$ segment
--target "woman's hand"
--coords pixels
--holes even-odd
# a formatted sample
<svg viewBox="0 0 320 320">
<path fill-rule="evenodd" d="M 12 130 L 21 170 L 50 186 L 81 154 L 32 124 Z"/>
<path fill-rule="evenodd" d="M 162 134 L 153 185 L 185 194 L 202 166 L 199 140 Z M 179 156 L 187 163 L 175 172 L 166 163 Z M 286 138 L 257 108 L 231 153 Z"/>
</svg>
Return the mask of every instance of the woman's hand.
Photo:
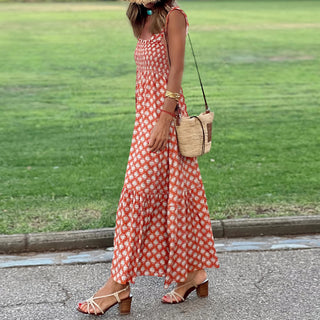
<svg viewBox="0 0 320 320">
<path fill-rule="evenodd" d="M 150 139 L 148 147 L 150 152 L 155 152 L 164 150 L 167 145 L 168 139 L 169 139 L 170 125 L 173 118 L 173 117 L 167 114 L 162 112 L 159 119 L 154 127 L 151 132 Z"/>
</svg>

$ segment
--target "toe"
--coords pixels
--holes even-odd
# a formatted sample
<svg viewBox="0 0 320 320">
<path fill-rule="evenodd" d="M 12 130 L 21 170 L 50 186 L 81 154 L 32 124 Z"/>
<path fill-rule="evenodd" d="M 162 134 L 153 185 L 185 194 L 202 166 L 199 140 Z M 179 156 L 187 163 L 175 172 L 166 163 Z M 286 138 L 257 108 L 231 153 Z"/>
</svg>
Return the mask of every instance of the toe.
<svg viewBox="0 0 320 320">
<path fill-rule="evenodd" d="M 173 303 L 173 301 L 171 297 L 168 295 L 166 295 L 162 297 L 162 301 L 166 303 Z"/>
<path fill-rule="evenodd" d="M 82 311 L 84 311 L 83 306 L 84 304 L 79 302 L 78 305 L 78 309 Z"/>
<path fill-rule="evenodd" d="M 86 303 L 80 303 L 82 302 L 78 303 L 78 308 L 83 312 L 87 313 L 88 311 L 88 307 Z M 90 309 L 89 307 L 89 311 L 90 313 Z"/>
<path fill-rule="evenodd" d="M 170 302 L 170 300 L 168 296 L 166 295 L 162 297 L 162 301 L 165 302 Z"/>
</svg>

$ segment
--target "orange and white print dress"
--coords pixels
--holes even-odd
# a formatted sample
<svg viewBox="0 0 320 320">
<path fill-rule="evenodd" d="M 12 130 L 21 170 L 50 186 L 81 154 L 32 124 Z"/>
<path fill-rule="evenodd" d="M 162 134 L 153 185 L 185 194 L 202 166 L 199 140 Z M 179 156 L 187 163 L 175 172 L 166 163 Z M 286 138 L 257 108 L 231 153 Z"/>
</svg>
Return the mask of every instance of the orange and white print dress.
<svg viewBox="0 0 320 320">
<path fill-rule="evenodd" d="M 152 153 L 147 149 L 151 131 L 155 125 L 160 115 L 161 109 L 164 103 L 169 67 L 164 39 L 164 30 L 147 40 L 139 39 L 135 52 L 135 61 L 137 66 L 136 81 L 136 117 L 124 185 L 121 195 L 117 212 L 114 245 L 114 256 L 112 262 L 111 275 L 114 280 L 124 284 L 128 282 L 134 283 L 137 276 L 154 276 L 165 277 L 164 284 L 166 288 L 173 282 L 184 282 L 189 272 L 201 269 L 214 267 L 219 268 L 205 193 L 198 165 L 196 158 L 187 158 L 179 154 L 175 130 L 172 123 L 170 130 L 170 136 L 165 150 Z M 181 96 L 179 104 L 183 116 L 187 114 L 185 101 L 181 88 Z M 179 10 L 186 16 L 182 10 L 175 7 L 168 13 L 167 20 L 173 10 Z"/>
</svg>

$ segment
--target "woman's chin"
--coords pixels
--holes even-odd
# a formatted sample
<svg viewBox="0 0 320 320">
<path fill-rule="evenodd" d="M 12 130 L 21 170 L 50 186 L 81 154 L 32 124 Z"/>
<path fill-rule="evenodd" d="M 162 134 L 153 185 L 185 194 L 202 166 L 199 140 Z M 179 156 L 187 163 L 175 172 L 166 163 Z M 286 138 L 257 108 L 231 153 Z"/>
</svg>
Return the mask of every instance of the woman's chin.
<svg viewBox="0 0 320 320">
<path fill-rule="evenodd" d="M 148 9 L 153 9 L 154 8 L 154 4 L 152 3 L 147 3 L 149 4 L 145 4 L 144 7 Z"/>
</svg>

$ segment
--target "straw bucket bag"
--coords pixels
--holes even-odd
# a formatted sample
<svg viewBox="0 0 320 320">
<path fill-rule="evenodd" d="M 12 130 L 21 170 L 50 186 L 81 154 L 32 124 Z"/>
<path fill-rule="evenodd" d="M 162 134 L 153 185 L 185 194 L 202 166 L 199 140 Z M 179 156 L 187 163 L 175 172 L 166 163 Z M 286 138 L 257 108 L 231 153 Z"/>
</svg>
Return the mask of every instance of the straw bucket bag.
<svg viewBox="0 0 320 320">
<path fill-rule="evenodd" d="M 200 75 L 191 40 L 189 33 L 188 37 L 193 56 L 199 79 L 205 105 L 205 112 L 204 112 L 197 116 L 182 117 L 178 104 L 176 110 L 178 111 L 178 115 L 175 120 L 175 125 L 179 149 L 179 151 L 183 156 L 188 157 L 197 157 L 209 152 L 211 148 L 212 138 L 212 125 L 214 117 L 214 113 L 208 107 L 205 94 Z M 167 36 L 166 34 L 167 50 L 168 59 L 169 57 L 169 52 L 168 45 Z M 170 58 L 169 61 L 170 64 Z"/>
<path fill-rule="evenodd" d="M 177 119 L 175 125 L 178 143 L 179 148 L 179 152 L 184 156 L 189 157 L 197 157 L 209 152 L 211 148 L 212 132 L 212 124 L 214 117 L 214 113 L 209 111 L 210 112 L 204 112 L 197 116 L 182 117 Z"/>
</svg>

